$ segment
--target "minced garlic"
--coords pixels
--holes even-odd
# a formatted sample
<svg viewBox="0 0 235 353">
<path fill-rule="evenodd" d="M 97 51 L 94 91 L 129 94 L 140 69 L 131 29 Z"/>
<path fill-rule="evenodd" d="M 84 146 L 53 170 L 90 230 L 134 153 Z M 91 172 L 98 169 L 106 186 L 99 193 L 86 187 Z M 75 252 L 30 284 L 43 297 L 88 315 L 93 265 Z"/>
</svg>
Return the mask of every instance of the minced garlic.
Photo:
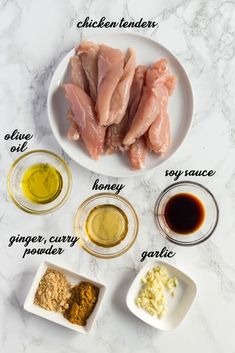
<svg viewBox="0 0 235 353">
<path fill-rule="evenodd" d="M 136 299 L 136 303 L 138 307 L 144 309 L 149 312 L 153 316 L 158 316 L 159 319 L 165 316 L 167 312 L 167 302 L 165 294 L 167 290 L 173 297 L 175 294 L 174 288 L 178 286 L 178 281 L 176 277 L 170 278 L 166 269 L 166 268 L 158 266 L 147 272 L 146 276 L 141 280 L 142 286 L 138 295 Z"/>
</svg>

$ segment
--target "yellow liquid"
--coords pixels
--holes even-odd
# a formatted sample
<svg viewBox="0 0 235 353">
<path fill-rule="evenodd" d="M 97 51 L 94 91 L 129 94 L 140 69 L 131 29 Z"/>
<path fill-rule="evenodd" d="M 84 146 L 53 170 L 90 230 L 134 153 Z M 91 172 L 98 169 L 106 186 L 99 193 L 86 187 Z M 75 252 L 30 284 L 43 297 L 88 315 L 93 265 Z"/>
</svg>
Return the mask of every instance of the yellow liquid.
<svg viewBox="0 0 235 353">
<path fill-rule="evenodd" d="M 62 190 L 63 182 L 61 175 L 54 167 L 48 164 L 44 163 L 38 163 L 29 167 L 24 173 L 21 182 L 21 188 L 24 195 L 28 200 L 34 203 L 42 204 L 46 204 L 56 199 Z"/>
<path fill-rule="evenodd" d="M 128 230 L 128 220 L 126 215 L 118 206 L 108 204 L 104 204 L 96 207 L 91 210 L 86 220 L 85 225 L 85 230 L 88 236 L 92 242 L 100 246 L 105 247 L 112 247 L 120 243 L 124 239 L 127 234 Z"/>
</svg>

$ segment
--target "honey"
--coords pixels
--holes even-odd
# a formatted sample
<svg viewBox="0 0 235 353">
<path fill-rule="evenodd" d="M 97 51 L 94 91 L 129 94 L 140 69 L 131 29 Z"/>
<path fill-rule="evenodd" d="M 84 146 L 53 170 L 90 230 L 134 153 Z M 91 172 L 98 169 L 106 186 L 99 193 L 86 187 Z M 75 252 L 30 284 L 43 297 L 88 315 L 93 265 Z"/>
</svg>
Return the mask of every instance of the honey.
<svg viewBox="0 0 235 353">
<path fill-rule="evenodd" d="M 56 199 L 59 195 L 62 189 L 63 183 L 62 177 L 56 168 L 49 164 L 45 163 L 36 163 L 29 167 L 24 173 L 21 180 L 21 189 L 25 198 L 34 203 L 41 204 L 46 204 Z"/>
<path fill-rule="evenodd" d="M 94 207 L 90 212 L 87 217 L 85 224 L 85 230 L 88 236 L 92 242 L 99 246 L 109 248 L 117 245 L 126 237 L 128 230 L 128 220 L 126 214 L 118 207 L 114 205 L 110 204 L 104 204 Z"/>
</svg>

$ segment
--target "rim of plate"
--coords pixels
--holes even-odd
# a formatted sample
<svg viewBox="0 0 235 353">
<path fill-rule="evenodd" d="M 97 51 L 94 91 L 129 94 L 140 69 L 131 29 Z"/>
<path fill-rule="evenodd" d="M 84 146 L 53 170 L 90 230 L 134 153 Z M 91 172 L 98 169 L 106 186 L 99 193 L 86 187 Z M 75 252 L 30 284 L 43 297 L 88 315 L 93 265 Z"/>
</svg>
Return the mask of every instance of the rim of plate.
<svg viewBox="0 0 235 353">
<path fill-rule="evenodd" d="M 100 34 L 92 36 L 86 39 L 84 38 L 80 41 L 87 40 L 87 41 L 98 40 L 100 36 L 100 38 L 107 36 L 119 35 L 139 37 L 143 39 L 148 40 L 167 52 L 171 56 L 172 56 L 179 66 L 183 72 L 185 76 L 189 89 L 189 93 L 191 97 L 191 114 L 189 123 L 186 131 L 182 140 L 177 148 L 166 158 L 161 160 L 158 165 L 153 166 L 148 168 L 144 168 L 136 171 L 132 174 L 126 173 L 122 173 L 121 175 L 117 175 L 111 172 L 107 173 L 106 171 L 96 171 L 87 165 L 81 164 L 65 150 L 61 142 L 60 136 L 52 122 L 53 121 L 52 117 L 53 115 L 50 104 L 52 97 L 52 91 L 54 86 L 53 81 L 59 67 L 62 63 L 66 57 L 73 53 L 75 46 L 65 54 L 58 64 L 55 69 L 48 88 L 47 103 L 47 111 L 49 123 L 54 136 L 57 142 L 66 154 L 76 163 L 80 166 L 94 173 L 95 173 L 111 177 L 126 178 L 137 177 L 147 173 L 152 172 L 161 165 L 172 158 L 175 154 L 181 148 L 185 142 L 191 130 L 193 122 L 194 116 L 194 95 L 192 86 L 191 81 L 186 71 L 177 56 L 164 46 L 152 38 L 141 34 L 126 32 L 117 32 L 110 32 L 112 33 L 104 32 Z"/>
</svg>

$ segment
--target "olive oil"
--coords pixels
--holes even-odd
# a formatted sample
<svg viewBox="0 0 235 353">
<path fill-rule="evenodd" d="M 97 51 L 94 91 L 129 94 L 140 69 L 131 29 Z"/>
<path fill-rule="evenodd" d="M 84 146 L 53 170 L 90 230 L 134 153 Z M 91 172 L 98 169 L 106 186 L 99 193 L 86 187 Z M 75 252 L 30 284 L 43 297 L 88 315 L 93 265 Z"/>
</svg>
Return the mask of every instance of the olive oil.
<svg viewBox="0 0 235 353">
<path fill-rule="evenodd" d="M 42 204 L 46 204 L 56 199 L 60 193 L 62 189 L 63 183 L 62 177 L 56 168 L 49 164 L 45 163 L 38 163 L 31 166 L 25 171 L 21 180 L 21 188 L 24 195 L 28 200 L 34 203 Z"/>
<path fill-rule="evenodd" d="M 114 205 L 110 204 L 104 204 L 96 207 L 91 210 L 87 217 L 85 224 L 85 230 L 88 236 L 93 243 L 102 247 L 112 247 L 117 245 L 126 237 L 128 230 L 128 220 L 126 214 L 118 207 Z"/>
</svg>

